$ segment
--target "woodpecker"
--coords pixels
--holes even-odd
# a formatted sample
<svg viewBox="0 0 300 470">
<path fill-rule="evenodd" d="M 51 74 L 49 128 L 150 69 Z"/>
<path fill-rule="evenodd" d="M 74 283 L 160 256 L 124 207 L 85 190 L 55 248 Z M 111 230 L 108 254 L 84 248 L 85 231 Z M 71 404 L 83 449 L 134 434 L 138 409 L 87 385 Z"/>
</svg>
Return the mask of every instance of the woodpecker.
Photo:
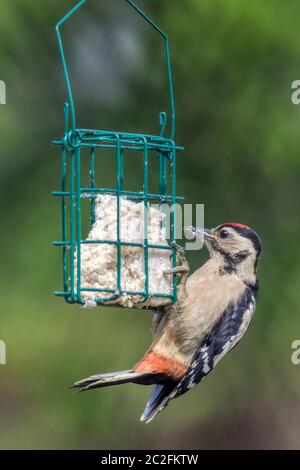
<svg viewBox="0 0 300 470">
<path fill-rule="evenodd" d="M 153 318 L 153 341 L 143 357 L 132 369 L 114 373 L 95 375 L 75 383 L 73 387 L 82 391 L 130 382 L 145 385 L 155 385 L 140 421 L 150 422 L 168 405 L 171 400 L 184 394 L 197 384 L 212 371 L 221 358 L 237 345 L 246 332 L 255 310 L 258 291 L 257 268 L 261 250 L 261 242 L 256 232 L 247 226 L 236 223 L 225 223 L 211 230 L 188 227 L 186 230 L 203 239 L 209 254 L 209 260 L 191 275 L 189 275 L 189 267 L 183 249 L 177 246 L 180 264 L 166 273 L 182 276 L 178 291 L 177 300 L 174 304 L 158 309 Z"/>
</svg>

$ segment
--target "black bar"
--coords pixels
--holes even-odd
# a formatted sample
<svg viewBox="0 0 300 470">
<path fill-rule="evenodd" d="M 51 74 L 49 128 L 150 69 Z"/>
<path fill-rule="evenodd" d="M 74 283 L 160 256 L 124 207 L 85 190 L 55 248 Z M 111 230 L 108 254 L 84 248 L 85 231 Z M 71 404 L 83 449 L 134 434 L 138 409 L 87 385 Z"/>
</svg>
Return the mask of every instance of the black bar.
<svg viewBox="0 0 300 470">
<path fill-rule="evenodd" d="M 111 451 L 105 450 L 77 451 L 30 451 L 6 451 L 4 450 L 0 452 L 1 465 L 6 461 L 10 464 L 17 464 L 36 463 L 39 468 L 43 468 L 44 464 L 50 465 L 54 464 L 81 465 L 85 468 L 89 465 L 94 465 L 93 470 L 110 466 L 120 465 L 126 468 L 136 468 L 140 466 L 151 465 L 187 465 L 193 467 L 207 465 L 206 469 L 210 470 L 215 465 L 219 465 L 220 469 L 226 468 L 227 463 L 231 468 L 237 468 L 241 469 L 253 467 L 253 464 L 264 464 L 270 466 L 273 462 L 277 465 L 282 464 L 286 466 L 291 462 L 299 463 L 300 451 L 208 451 L 204 450 L 200 451 L 196 450 L 134 450 L 130 451 L 126 450 L 115 450 Z"/>
</svg>

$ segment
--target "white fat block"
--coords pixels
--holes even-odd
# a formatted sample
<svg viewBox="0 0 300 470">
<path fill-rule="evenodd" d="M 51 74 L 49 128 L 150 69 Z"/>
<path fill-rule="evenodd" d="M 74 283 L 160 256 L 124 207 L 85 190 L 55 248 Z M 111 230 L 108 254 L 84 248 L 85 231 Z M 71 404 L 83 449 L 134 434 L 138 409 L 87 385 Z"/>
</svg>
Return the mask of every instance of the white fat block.
<svg viewBox="0 0 300 470">
<path fill-rule="evenodd" d="M 120 238 L 122 242 L 144 243 L 145 212 L 148 225 L 148 244 L 168 246 L 166 238 L 166 229 L 163 225 L 165 214 L 157 208 L 149 206 L 147 211 L 143 202 L 136 203 L 121 196 L 120 201 Z M 112 244 L 81 244 L 81 288 L 102 288 L 117 289 L 117 246 Z M 163 273 L 167 270 L 172 268 L 171 251 L 153 248 L 148 248 L 148 268 L 149 298 L 147 302 L 143 302 L 143 296 L 130 294 L 121 296 L 117 299 L 106 303 L 121 305 L 130 308 L 156 307 L 170 303 L 171 299 L 162 297 L 151 297 L 151 294 L 156 293 L 171 295 L 173 291 L 173 276 Z M 117 197 L 109 195 L 98 195 L 95 200 L 95 221 L 89 234 L 87 240 L 102 240 L 117 241 Z M 141 292 L 145 290 L 145 272 L 144 249 L 140 247 L 121 246 L 121 290 Z M 104 299 L 114 293 L 82 291 L 80 296 L 86 307 L 96 307 L 95 298 Z M 77 269 L 77 252 L 75 258 L 75 280 Z"/>
</svg>

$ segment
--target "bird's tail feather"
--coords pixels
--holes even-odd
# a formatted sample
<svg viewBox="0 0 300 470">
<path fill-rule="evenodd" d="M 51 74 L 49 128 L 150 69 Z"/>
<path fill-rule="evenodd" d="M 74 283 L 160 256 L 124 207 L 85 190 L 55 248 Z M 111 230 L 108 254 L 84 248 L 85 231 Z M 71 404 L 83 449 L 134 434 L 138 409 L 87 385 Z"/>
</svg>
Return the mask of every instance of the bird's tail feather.
<svg viewBox="0 0 300 470">
<path fill-rule="evenodd" d="M 139 372 L 135 372 L 132 370 L 126 370 L 113 373 L 101 374 L 94 375 L 87 378 L 79 381 L 73 384 L 72 388 L 78 389 L 80 391 L 84 391 L 92 389 L 127 383 L 147 384 L 156 383 L 153 379 L 157 374 Z"/>
<path fill-rule="evenodd" d="M 154 419 L 168 404 L 171 398 L 171 394 L 176 386 L 176 384 L 168 383 L 170 384 L 156 384 L 153 388 L 150 398 L 140 419 L 142 421 L 148 423 Z"/>
</svg>

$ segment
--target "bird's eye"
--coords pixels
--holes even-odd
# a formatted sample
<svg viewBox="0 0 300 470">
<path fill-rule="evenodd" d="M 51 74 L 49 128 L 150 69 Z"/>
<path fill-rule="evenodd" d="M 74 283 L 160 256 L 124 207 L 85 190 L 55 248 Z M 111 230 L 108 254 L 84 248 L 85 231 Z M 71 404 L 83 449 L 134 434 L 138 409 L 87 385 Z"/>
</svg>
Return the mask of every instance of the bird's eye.
<svg viewBox="0 0 300 470">
<path fill-rule="evenodd" d="M 222 237 L 223 239 L 228 237 L 229 236 L 229 232 L 227 230 L 223 229 L 222 229 L 219 234 L 221 239 Z"/>
</svg>

